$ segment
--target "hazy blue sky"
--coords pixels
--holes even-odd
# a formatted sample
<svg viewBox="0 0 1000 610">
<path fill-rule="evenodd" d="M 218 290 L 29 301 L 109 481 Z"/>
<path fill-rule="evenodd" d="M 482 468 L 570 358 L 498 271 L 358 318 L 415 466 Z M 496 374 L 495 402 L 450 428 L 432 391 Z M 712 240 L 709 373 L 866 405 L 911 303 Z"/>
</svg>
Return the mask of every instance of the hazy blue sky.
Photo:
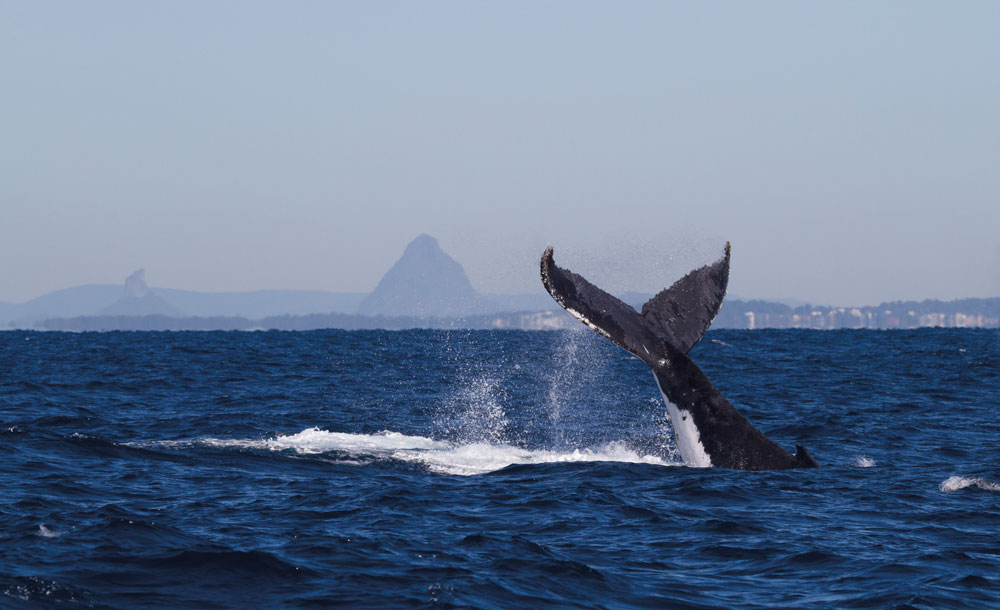
<svg viewBox="0 0 1000 610">
<path fill-rule="evenodd" d="M 152 285 L 203 290 L 286 288 L 369 291 L 417 233 L 430 233 L 465 267 L 475 287 L 486 292 L 540 292 L 536 262 L 546 244 L 555 244 L 557 261 L 614 290 L 656 290 L 719 254 L 726 239 L 733 241 L 732 293 L 747 297 L 794 297 L 822 304 L 874 304 L 884 300 L 1000 296 L 1000 2 L 350 2 L 128 2 L 0 2 L 0 301 L 22 301 L 57 288 L 89 283 L 116 283 L 143 266 Z"/>
</svg>

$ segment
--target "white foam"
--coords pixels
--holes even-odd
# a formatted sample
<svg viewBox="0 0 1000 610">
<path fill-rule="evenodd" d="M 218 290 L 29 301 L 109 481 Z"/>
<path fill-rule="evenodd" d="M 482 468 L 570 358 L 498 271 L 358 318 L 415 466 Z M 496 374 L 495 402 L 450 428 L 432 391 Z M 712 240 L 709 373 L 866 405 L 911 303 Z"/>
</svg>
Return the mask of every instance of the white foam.
<svg viewBox="0 0 1000 610">
<path fill-rule="evenodd" d="M 473 475 L 491 472 L 516 464 L 534 464 L 572 462 L 614 462 L 650 464 L 664 466 L 678 465 L 652 455 L 642 455 L 619 441 L 592 448 L 570 449 L 565 451 L 528 449 L 505 444 L 487 443 L 461 444 L 387 431 L 371 434 L 355 434 L 326 431 L 311 427 L 296 434 L 261 440 L 207 438 L 194 441 L 162 441 L 146 444 L 176 448 L 196 444 L 220 447 L 278 451 L 293 451 L 298 454 L 320 454 L 334 451 L 350 454 L 351 460 L 336 460 L 337 463 L 363 465 L 370 462 L 363 458 L 390 459 L 425 465 L 431 472 L 453 475 Z"/>
<path fill-rule="evenodd" d="M 420 436 L 410 436 L 390 431 L 383 431 L 373 435 L 344 433 L 324 431 L 314 427 L 293 435 L 281 436 L 265 441 L 266 448 L 274 450 L 292 449 L 299 453 L 323 453 L 335 450 L 363 454 L 375 454 L 397 450 L 421 450 L 440 449 L 448 447 L 448 443 Z"/>
<path fill-rule="evenodd" d="M 940 490 L 943 492 L 952 492 L 971 487 L 977 487 L 984 490 L 991 491 L 1000 492 L 1000 484 L 981 477 L 971 477 L 951 476 L 940 484 Z"/>
<path fill-rule="evenodd" d="M 576 449 L 564 451 L 532 450 L 506 445 L 474 444 L 457 446 L 444 450 L 434 450 L 423 452 L 394 452 L 392 458 L 405 461 L 423 463 L 432 471 L 444 474 L 471 475 L 495 471 L 514 464 L 533 464 L 575 462 L 615 462 L 652 464 L 665 466 L 672 465 L 656 456 L 641 455 L 620 442 L 613 442 L 594 448 Z"/>
<path fill-rule="evenodd" d="M 62 533 L 55 530 L 50 529 L 44 524 L 40 524 L 37 534 L 42 537 L 49 538 L 53 538 L 58 537 L 62 535 Z"/>
<path fill-rule="evenodd" d="M 870 468 L 876 466 L 875 460 L 867 456 L 860 455 L 857 456 L 853 465 L 859 468 Z"/>
</svg>

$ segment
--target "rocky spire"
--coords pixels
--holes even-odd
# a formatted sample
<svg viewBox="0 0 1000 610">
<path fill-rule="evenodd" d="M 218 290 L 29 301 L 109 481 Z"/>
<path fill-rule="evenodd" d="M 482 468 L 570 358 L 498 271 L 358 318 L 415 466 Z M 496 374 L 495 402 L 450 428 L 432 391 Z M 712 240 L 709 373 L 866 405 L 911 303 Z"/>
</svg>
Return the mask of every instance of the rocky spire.
<svg viewBox="0 0 1000 610">
<path fill-rule="evenodd" d="M 482 299 L 474 289 L 460 264 L 442 250 L 434 237 L 422 233 L 408 245 L 399 260 L 386 272 L 373 292 L 366 297 L 359 306 L 359 313 L 367 315 L 381 315 L 431 317 L 451 317 L 475 313 L 480 306 Z"/>
</svg>

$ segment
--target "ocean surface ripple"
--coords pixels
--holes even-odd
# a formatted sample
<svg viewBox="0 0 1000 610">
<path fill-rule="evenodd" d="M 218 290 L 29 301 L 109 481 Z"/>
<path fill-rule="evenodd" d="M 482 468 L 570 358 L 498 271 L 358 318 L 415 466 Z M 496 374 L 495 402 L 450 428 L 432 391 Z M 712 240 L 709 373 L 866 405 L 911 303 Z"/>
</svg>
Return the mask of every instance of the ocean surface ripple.
<svg viewBox="0 0 1000 610">
<path fill-rule="evenodd" d="M 582 328 L 580 332 L 473 331 L 0 333 L 0 608 L 358 607 L 555 608 L 982 608 L 1000 605 L 1000 331 L 933 329 L 914 331 L 712 331 L 691 353 L 723 393 L 772 439 L 788 448 L 803 443 L 823 466 L 816 470 L 749 472 L 683 467 L 672 444 L 669 419 L 647 366 Z"/>
</svg>

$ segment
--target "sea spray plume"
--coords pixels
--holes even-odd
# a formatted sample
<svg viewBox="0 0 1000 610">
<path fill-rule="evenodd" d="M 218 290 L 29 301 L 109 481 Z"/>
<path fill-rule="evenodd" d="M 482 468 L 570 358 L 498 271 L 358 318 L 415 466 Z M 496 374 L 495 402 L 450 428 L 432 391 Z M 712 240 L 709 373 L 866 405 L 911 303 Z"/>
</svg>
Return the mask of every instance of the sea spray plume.
<svg viewBox="0 0 1000 610">
<path fill-rule="evenodd" d="M 508 399 L 502 381 L 485 372 L 471 378 L 465 378 L 446 404 L 446 412 L 438 425 L 444 428 L 448 436 L 464 443 L 507 443 L 507 429 L 509 425 L 505 405 Z"/>
<path fill-rule="evenodd" d="M 593 340 L 582 327 L 559 331 L 553 342 L 551 364 L 545 368 L 542 378 L 547 387 L 545 395 L 545 414 L 548 421 L 550 438 L 555 448 L 565 448 L 592 440 L 583 436 L 583 428 L 587 427 L 584 421 L 588 414 L 580 411 L 591 411 L 580 407 L 590 404 L 594 388 L 599 384 L 600 376 L 605 373 L 602 361 L 593 350 L 587 349 L 587 343 Z"/>
<path fill-rule="evenodd" d="M 436 406 L 434 415 L 435 425 L 439 433 L 449 440 L 464 444 L 477 443 L 503 444 L 514 441 L 506 408 L 511 398 L 506 391 L 508 377 L 516 365 L 511 363 L 501 348 L 491 361 L 483 363 L 467 357 L 461 337 L 455 337 L 446 332 L 446 351 L 458 370 L 458 374 L 445 400 Z M 472 349 L 473 345 L 465 345 L 466 349 Z"/>
<path fill-rule="evenodd" d="M 541 280 L 549 294 L 572 315 L 592 329 L 642 360 L 651 368 L 667 407 L 673 426 L 677 448 L 687 465 L 697 467 L 720 467 L 749 470 L 785 469 L 817 466 L 816 460 L 800 445 L 794 456 L 777 445 L 758 430 L 724 398 L 687 354 L 706 332 L 720 309 L 728 285 L 730 246 L 727 242 L 723 257 L 714 263 L 692 271 L 648 301 L 640 312 L 592 284 L 581 276 L 555 265 L 553 247 L 548 247 L 541 257 Z"/>
<path fill-rule="evenodd" d="M 567 386 L 568 377 L 578 370 L 579 340 L 579 333 L 574 330 L 562 335 L 556 354 L 557 361 L 555 366 L 549 369 L 547 398 L 548 416 L 552 428 L 556 446 L 562 446 L 565 441 L 565 436 L 562 418 L 562 414 L 568 398 L 574 398 L 569 392 Z"/>
<path fill-rule="evenodd" d="M 505 349 L 504 341 L 489 333 L 444 333 L 445 338 L 437 350 L 447 362 L 447 391 L 437 395 L 429 407 L 434 429 L 433 437 L 464 445 L 473 444 L 506 445 L 563 451 L 596 446 L 627 438 L 632 448 L 669 456 L 661 444 L 646 442 L 640 445 L 634 442 L 671 437 L 651 434 L 649 427 L 651 411 L 646 401 L 632 401 L 642 405 L 640 417 L 627 417 L 624 422 L 608 419 L 609 405 L 619 405 L 620 396 L 605 391 L 604 380 L 610 372 L 604 341 L 584 328 L 575 326 L 570 329 L 553 333 L 543 343 L 545 350 Z"/>
</svg>

